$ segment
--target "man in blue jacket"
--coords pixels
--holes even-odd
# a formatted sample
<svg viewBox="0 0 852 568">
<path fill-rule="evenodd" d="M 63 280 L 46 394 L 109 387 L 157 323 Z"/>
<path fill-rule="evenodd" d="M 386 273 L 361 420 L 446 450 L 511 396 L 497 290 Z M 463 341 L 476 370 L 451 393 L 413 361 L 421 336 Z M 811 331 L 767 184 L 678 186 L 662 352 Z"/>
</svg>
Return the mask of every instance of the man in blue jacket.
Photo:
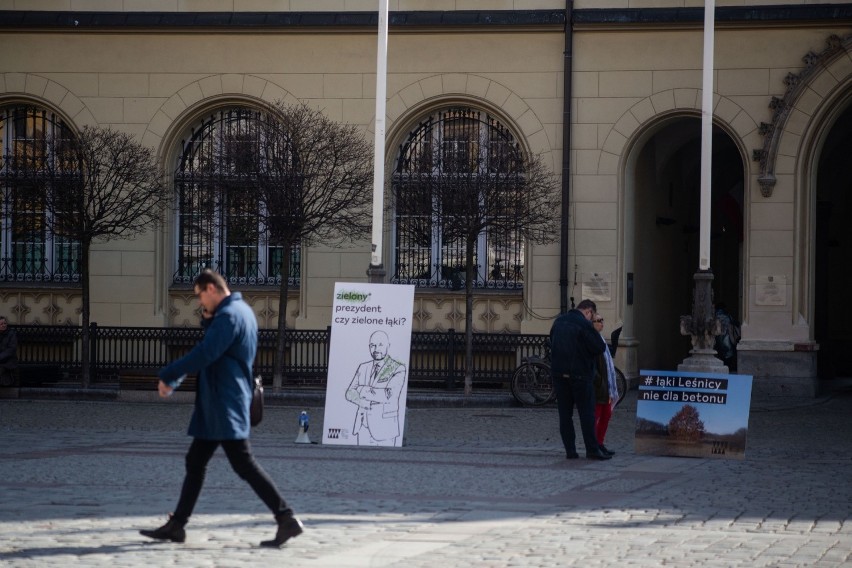
<svg viewBox="0 0 852 568">
<path fill-rule="evenodd" d="M 196 404 L 187 433 L 194 438 L 186 456 L 186 473 L 177 507 L 166 524 L 156 530 L 140 530 L 141 535 L 156 539 L 184 542 L 186 525 L 201 491 L 208 463 L 218 447 L 222 446 L 234 471 L 247 482 L 275 516 L 278 525 L 275 539 L 261 542 L 261 546 L 278 547 L 303 532 L 303 525 L 288 506 L 269 476 L 255 461 L 248 440 L 250 432 L 249 408 L 252 395 L 252 368 L 257 348 L 258 334 L 256 317 L 239 292 L 231 293 L 223 276 L 205 268 L 195 280 L 194 291 L 202 309 L 202 325 L 205 330 L 204 339 L 186 355 L 160 370 L 158 388 L 161 397 L 168 397 L 188 374 L 198 374 Z"/>
<path fill-rule="evenodd" d="M 552 378 L 557 397 L 557 406 L 559 415 L 560 433 L 568 460 L 578 458 L 575 442 L 575 430 L 573 422 L 573 407 L 577 406 L 587 458 L 602 460 L 611 459 L 611 455 L 602 451 L 597 442 L 594 430 L 594 419 L 595 393 L 593 384 L 598 357 L 607 346 L 590 321 L 596 313 L 596 304 L 590 300 L 582 300 L 576 308 L 559 315 L 552 326 L 550 335 L 551 349 Z"/>
</svg>

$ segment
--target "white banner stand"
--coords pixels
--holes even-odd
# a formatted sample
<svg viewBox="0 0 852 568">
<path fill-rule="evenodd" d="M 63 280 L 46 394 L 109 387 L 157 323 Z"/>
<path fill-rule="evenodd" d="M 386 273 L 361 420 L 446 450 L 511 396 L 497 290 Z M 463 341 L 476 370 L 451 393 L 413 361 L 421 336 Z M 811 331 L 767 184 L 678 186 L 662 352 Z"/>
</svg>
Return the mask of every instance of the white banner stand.
<svg viewBox="0 0 852 568">
<path fill-rule="evenodd" d="M 402 446 L 404 428 L 411 340 L 414 286 L 404 285 L 357 283 L 336 283 L 332 311 L 332 323 L 324 422 L 322 437 L 323 444 L 370 446 Z"/>
</svg>

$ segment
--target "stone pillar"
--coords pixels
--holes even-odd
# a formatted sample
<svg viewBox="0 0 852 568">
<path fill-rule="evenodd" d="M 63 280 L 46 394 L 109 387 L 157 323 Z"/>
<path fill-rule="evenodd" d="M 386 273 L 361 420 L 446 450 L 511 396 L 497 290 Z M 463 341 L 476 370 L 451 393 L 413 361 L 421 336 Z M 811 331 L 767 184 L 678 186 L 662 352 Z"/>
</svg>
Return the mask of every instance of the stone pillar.
<svg viewBox="0 0 852 568">
<path fill-rule="evenodd" d="M 383 264 L 381 264 L 376 266 L 370 265 L 366 272 L 368 279 L 368 283 L 385 283 L 386 272 L 383 267 Z"/>
<path fill-rule="evenodd" d="M 729 373 L 728 368 L 716 357 L 715 344 L 715 337 L 721 334 L 721 323 L 715 316 L 713 300 L 712 284 L 714 277 L 711 269 L 697 271 L 694 276 L 695 284 L 693 298 L 692 315 L 681 316 L 680 325 L 682 335 L 690 335 L 693 347 L 689 355 L 678 367 L 679 372 Z"/>
</svg>

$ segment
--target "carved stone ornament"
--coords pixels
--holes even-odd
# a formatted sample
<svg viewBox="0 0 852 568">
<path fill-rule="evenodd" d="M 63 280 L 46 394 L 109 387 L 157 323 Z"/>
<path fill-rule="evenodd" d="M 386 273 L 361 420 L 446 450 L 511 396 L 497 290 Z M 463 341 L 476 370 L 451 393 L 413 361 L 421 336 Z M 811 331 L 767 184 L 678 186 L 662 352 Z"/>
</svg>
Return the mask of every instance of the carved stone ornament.
<svg viewBox="0 0 852 568">
<path fill-rule="evenodd" d="M 689 355 L 678 367 L 678 371 L 691 372 L 717 372 L 728 373 L 728 368 L 716 357 L 715 346 L 715 337 L 721 334 L 721 322 L 715 315 L 712 285 L 714 276 L 711 270 L 699 270 L 694 275 L 694 282 L 692 314 L 680 316 L 680 334 L 691 336 L 692 348 Z"/>
<path fill-rule="evenodd" d="M 760 123 L 759 131 L 764 137 L 763 148 L 753 150 L 753 160 L 759 163 L 759 173 L 758 180 L 762 196 L 766 198 L 771 197 L 776 183 L 775 166 L 780 140 L 788 118 L 798 99 L 811 80 L 821 69 L 842 52 L 852 51 L 852 33 L 842 37 L 833 34 L 826 39 L 826 47 L 819 53 L 809 52 L 802 59 L 806 67 L 799 74 L 789 73 L 784 80 L 786 90 L 782 98 L 773 96 L 768 107 L 773 110 L 771 123 Z"/>
</svg>

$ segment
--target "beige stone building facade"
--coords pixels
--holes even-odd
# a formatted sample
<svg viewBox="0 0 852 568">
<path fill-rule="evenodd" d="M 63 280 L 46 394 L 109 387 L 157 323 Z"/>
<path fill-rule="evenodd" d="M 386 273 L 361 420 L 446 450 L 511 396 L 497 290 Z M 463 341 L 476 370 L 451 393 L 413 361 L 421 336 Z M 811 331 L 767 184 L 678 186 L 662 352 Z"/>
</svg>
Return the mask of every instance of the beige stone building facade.
<svg viewBox="0 0 852 568">
<path fill-rule="evenodd" d="M 390 0 L 385 166 L 389 187 L 402 172 L 401 152 L 426 122 L 443 124 L 465 112 L 483 137 L 500 125 L 524 153 L 541 155 L 561 178 L 566 223 L 555 245 L 497 244 L 485 235 L 481 243 L 482 287 L 476 296 L 474 329 L 485 332 L 546 333 L 555 314 L 586 296 L 596 298 L 608 332 L 622 326 L 618 362 L 631 376 L 646 368 L 673 369 L 687 354 L 690 342 L 679 334 L 678 317 L 690 312 L 693 274 L 697 267 L 703 1 L 673 0 Z M 20 262 L 25 247 L 16 225 L 15 181 L 7 157 L 46 128 L 104 125 L 130 133 L 155 150 L 171 184 L 185 179 L 194 141 L 240 109 L 259 112 L 277 100 L 308 103 L 334 119 L 357 125 L 370 140 L 375 126 L 376 0 L 0 0 L 0 105 L 4 154 L 3 268 L 0 277 L 0 310 L 14 323 L 79 323 L 80 290 L 60 261 L 59 238 L 30 236 L 51 252 L 38 253 L 39 267 Z M 852 135 L 852 3 L 718 1 L 715 39 L 712 258 L 715 297 L 743 325 L 737 368 L 755 375 L 762 390 L 815 393 L 825 379 L 852 375 L 852 336 L 847 327 L 852 311 L 843 287 L 851 277 L 852 239 L 844 226 L 852 210 L 849 176 Z M 98 245 L 92 256 L 92 319 L 103 326 L 191 326 L 196 319 L 192 292 L 186 282 L 188 236 L 178 211 L 144 237 Z M 384 263 L 391 281 L 416 281 L 415 330 L 464 329 L 464 296 L 441 270 L 453 255 L 439 239 L 418 249 L 426 260 L 416 261 L 398 229 L 403 217 L 391 209 L 385 217 Z M 320 330 L 329 325 L 334 282 L 366 279 L 370 243 L 356 242 L 343 248 L 316 246 L 290 252 L 299 270 L 286 311 L 289 327 Z M 274 327 L 280 314 L 276 288 L 250 278 L 235 285 L 251 300 L 262 327 Z M 272 258 L 260 243 L 251 258 Z M 442 143 L 453 142 L 446 129 L 433 135 Z"/>
</svg>

